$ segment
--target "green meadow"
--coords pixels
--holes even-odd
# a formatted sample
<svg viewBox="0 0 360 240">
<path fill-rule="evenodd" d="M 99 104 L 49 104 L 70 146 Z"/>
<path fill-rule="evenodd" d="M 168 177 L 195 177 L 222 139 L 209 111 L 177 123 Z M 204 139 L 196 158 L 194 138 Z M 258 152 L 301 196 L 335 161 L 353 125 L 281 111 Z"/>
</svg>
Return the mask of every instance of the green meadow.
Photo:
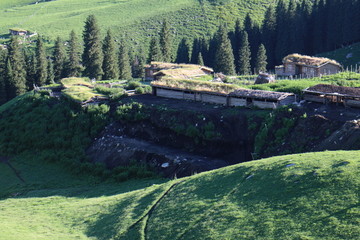
<svg viewBox="0 0 360 240">
<path fill-rule="evenodd" d="M 220 21 L 226 20 L 232 27 L 237 18 L 243 19 L 248 11 L 258 20 L 262 20 L 262 15 L 271 0 L 231 0 L 219 1 L 177 0 L 106 0 L 102 1 L 94 0 L 58 0 L 33 4 L 35 0 L 30 1 L 22 0 L 10 1 L 0 2 L 0 34 L 7 34 L 9 28 L 17 27 L 36 32 L 49 39 L 54 40 L 57 36 L 68 37 L 70 31 L 73 29 L 79 34 L 82 32 L 85 20 L 88 15 L 95 14 L 104 35 L 107 29 L 111 28 L 118 38 L 124 38 L 134 43 L 143 45 L 144 41 L 149 41 L 151 35 L 155 34 L 159 31 L 161 23 L 164 18 L 168 19 L 173 28 L 173 33 L 175 38 L 186 37 L 193 38 L 194 36 L 203 34 L 205 28 L 210 34 L 216 29 Z"/>
<path fill-rule="evenodd" d="M 0 200 L 0 229 L 0 239 L 173 239 L 360 239 L 360 207 L 359 203 L 360 173 L 360 151 L 339 151 L 335 152 L 310 153 L 277 157 L 240 164 L 184 178 L 164 182 L 160 179 L 136 180 L 115 184 L 111 182 L 99 183 L 96 179 L 84 176 L 72 175 L 62 168 L 51 163 L 45 164 L 34 159 L 26 162 L 19 159 L 14 160 L 13 164 L 21 173 L 25 183 L 18 181 L 4 164 L 0 163 L 0 171 L 3 177 L 0 183 L 0 191 L 11 186 L 11 193 Z"/>
</svg>

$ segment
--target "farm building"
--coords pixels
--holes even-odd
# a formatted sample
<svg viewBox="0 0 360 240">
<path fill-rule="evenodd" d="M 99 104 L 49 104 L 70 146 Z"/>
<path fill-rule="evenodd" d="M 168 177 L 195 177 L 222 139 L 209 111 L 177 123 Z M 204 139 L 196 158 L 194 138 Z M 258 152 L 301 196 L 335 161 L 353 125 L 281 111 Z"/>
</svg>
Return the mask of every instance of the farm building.
<svg viewBox="0 0 360 240">
<path fill-rule="evenodd" d="M 229 94 L 229 106 L 237 106 L 256 107 L 263 108 L 263 109 L 267 108 L 271 108 L 275 109 L 279 107 L 292 104 L 296 102 L 296 98 L 295 94 L 291 93 L 277 92 L 258 90 L 243 89 L 239 89 Z"/>
<path fill-rule="evenodd" d="M 168 78 L 179 79 L 192 79 L 206 75 L 210 75 L 214 73 L 213 69 L 203 66 L 192 64 L 179 64 L 159 62 L 151 62 L 150 65 L 145 66 L 145 80 L 159 80 L 164 77 Z"/>
<path fill-rule="evenodd" d="M 355 107 L 360 107 L 360 88 L 346 87 L 331 85 L 324 84 L 321 84 L 308 88 L 303 91 L 304 100 L 314 102 L 325 103 L 323 104 L 331 103 L 344 104 L 344 106 Z"/>
<path fill-rule="evenodd" d="M 275 71 L 276 74 L 282 76 L 290 76 L 313 77 L 317 77 L 322 75 L 326 75 L 335 74 L 341 71 L 342 67 L 339 63 L 333 60 L 326 58 L 314 57 L 297 54 L 292 54 L 287 56 L 283 60 L 283 65 L 279 66 L 276 66 Z"/>
<path fill-rule="evenodd" d="M 13 35 L 22 36 L 26 36 L 28 32 L 27 30 L 16 28 L 11 28 L 13 29 L 9 29 L 10 34 Z"/>
<path fill-rule="evenodd" d="M 186 84 L 175 84 L 167 80 L 168 85 L 162 81 L 155 81 L 151 83 L 153 90 L 153 94 L 160 97 L 198 101 L 202 102 L 218 104 L 226 106 L 234 106 L 255 107 L 264 108 L 262 109 L 270 108 L 274 109 L 284 105 L 288 105 L 293 103 L 297 100 L 295 94 L 291 93 L 286 93 L 266 91 L 259 90 L 241 89 L 237 87 L 221 83 L 201 83 L 197 86 Z M 179 79 L 178 82 L 182 82 Z"/>
</svg>

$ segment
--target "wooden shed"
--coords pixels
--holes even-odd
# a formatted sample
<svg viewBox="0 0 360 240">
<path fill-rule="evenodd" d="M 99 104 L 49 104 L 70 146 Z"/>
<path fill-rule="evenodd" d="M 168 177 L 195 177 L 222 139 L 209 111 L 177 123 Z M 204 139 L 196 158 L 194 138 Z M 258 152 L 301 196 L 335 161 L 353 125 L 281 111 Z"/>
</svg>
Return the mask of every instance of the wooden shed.
<svg viewBox="0 0 360 240">
<path fill-rule="evenodd" d="M 151 82 L 153 90 L 153 94 L 159 97 L 164 97 L 168 98 L 190 100 L 229 106 L 257 107 L 259 108 L 266 109 L 270 108 L 274 109 L 285 105 L 289 105 L 295 102 L 296 98 L 295 94 L 291 93 L 276 92 L 257 90 L 245 89 L 241 89 L 223 84 L 212 83 L 214 87 L 201 85 L 203 83 L 198 83 L 197 87 L 193 86 L 189 88 L 189 85 L 180 83 L 171 85 L 171 81 L 167 81 L 168 84 L 162 81 Z M 211 83 L 207 83 L 208 86 Z"/>
<path fill-rule="evenodd" d="M 23 29 L 17 28 L 11 28 L 13 29 L 9 29 L 10 34 L 13 35 L 22 36 L 26 36 L 28 32 L 28 31 Z"/>
<path fill-rule="evenodd" d="M 305 100 L 313 102 L 317 102 L 326 104 L 329 103 L 344 104 L 344 106 L 355 107 L 360 107 L 360 88 L 348 87 L 338 86 L 334 85 L 321 84 L 307 88 L 303 92 L 304 101 Z"/>
<path fill-rule="evenodd" d="M 292 93 L 276 92 L 259 90 L 243 89 L 239 89 L 229 94 L 229 106 L 236 106 L 257 107 L 265 109 L 270 108 L 275 109 L 281 106 L 289 105 L 296 102 L 296 95 Z"/>
<path fill-rule="evenodd" d="M 277 66 L 275 67 L 275 71 L 277 75 L 284 76 L 290 76 L 313 77 L 317 77 L 322 75 L 326 75 L 335 74 L 341 71 L 342 67 L 339 63 L 334 60 L 326 58 L 306 56 L 307 55 L 294 54 L 286 56 L 283 60 L 283 65 Z"/>
</svg>

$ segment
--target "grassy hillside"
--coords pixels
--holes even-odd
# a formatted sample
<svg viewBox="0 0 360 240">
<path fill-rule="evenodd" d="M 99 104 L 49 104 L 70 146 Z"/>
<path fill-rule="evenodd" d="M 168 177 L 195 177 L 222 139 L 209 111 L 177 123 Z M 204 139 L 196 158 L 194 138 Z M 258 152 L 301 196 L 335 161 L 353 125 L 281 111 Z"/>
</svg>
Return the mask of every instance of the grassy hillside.
<svg viewBox="0 0 360 240">
<path fill-rule="evenodd" d="M 352 66 L 354 69 L 357 64 L 358 68 L 360 65 L 360 43 L 357 43 L 352 45 L 329 52 L 320 54 L 318 55 L 320 56 L 329 58 L 334 59 L 341 63 L 345 68 L 348 67 Z"/>
<path fill-rule="evenodd" d="M 18 193 L 18 197 L 10 197 L 0 200 L 1 209 L 0 214 L 0 239 L 187 239 L 360 239 L 360 207 L 359 203 L 360 173 L 360 151 L 346 152 L 341 151 L 282 156 L 245 163 L 160 184 L 150 185 L 157 181 L 138 181 L 126 182 L 116 186 L 110 183 L 83 185 L 87 181 L 76 176 L 62 175 L 64 171 L 58 171 L 57 175 L 64 180 L 36 190 Z M 48 177 L 52 170 L 47 166 L 38 170 L 45 182 L 55 179 Z M 25 181 L 31 185 L 36 177 L 32 174 L 23 172 Z M 0 173 L 5 175 L 9 182 L 14 180 L 0 162 Z M 7 180 L 0 182 L 1 189 L 7 185 Z"/>
<path fill-rule="evenodd" d="M 166 17 L 174 28 L 174 33 L 176 37 L 184 36 L 193 37 L 193 36 L 207 31 L 212 32 L 218 24 L 220 19 L 224 19 L 232 24 L 238 17 L 244 18 L 247 12 L 251 12 L 258 20 L 261 16 L 269 2 L 274 2 L 271 0 L 223 0 L 209 1 L 205 0 L 201 1 L 197 0 L 133 0 L 129 1 L 119 0 L 107 0 L 103 1 L 91 0 L 58 0 L 46 2 L 40 2 L 37 4 L 27 4 L 35 1 L 18 0 L 14 1 L 7 1 L 0 3 L 0 34 L 7 34 L 9 28 L 18 27 L 36 32 L 53 40 L 58 35 L 66 37 L 73 28 L 79 35 L 83 29 L 84 21 L 89 14 L 93 14 L 97 16 L 103 34 L 105 34 L 107 28 L 111 28 L 118 38 L 124 37 L 139 44 L 143 44 L 144 40 L 148 41 L 150 36 L 157 32 L 163 19 Z"/>
</svg>

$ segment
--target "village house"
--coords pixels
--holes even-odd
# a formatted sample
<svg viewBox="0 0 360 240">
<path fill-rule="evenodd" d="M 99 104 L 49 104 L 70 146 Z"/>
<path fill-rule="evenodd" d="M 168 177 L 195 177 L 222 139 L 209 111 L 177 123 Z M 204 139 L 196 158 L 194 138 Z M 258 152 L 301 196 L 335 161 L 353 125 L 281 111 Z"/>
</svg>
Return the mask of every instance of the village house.
<svg viewBox="0 0 360 240">
<path fill-rule="evenodd" d="M 304 90 L 303 93 L 304 100 L 326 104 L 331 103 L 342 104 L 347 107 L 360 107 L 360 88 L 347 87 L 331 85 L 323 84 L 318 84 L 318 85 L 310 87 Z"/>
<path fill-rule="evenodd" d="M 17 28 L 11 28 L 13 29 L 9 29 L 9 31 L 11 35 L 22 36 L 26 36 L 28 32 L 28 31 L 23 29 Z"/>
<path fill-rule="evenodd" d="M 275 73 L 280 76 L 289 76 L 312 77 L 318 77 L 322 75 L 326 75 L 335 74 L 341 71 L 342 67 L 339 63 L 334 60 L 328 59 L 329 58 L 314 57 L 297 54 L 293 54 L 286 56 L 283 60 L 283 65 L 275 67 Z"/>
<path fill-rule="evenodd" d="M 164 77 L 168 78 L 179 79 L 192 79 L 206 75 L 210 75 L 214 73 L 213 69 L 203 66 L 192 64 L 179 64 L 160 62 L 151 62 L 151 64 L 145 66 L 145 79 L 150 81 L 155 80 L 159 80 Z"/>
</svg>

